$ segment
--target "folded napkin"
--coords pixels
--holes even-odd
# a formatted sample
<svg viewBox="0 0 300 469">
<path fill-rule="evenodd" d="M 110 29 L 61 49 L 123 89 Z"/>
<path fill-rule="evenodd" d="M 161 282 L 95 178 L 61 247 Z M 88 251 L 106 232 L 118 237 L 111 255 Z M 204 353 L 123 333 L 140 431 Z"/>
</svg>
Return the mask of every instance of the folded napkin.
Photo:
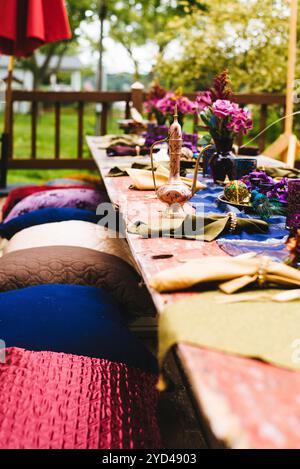
<svg viewBox="0 0 300 469">
<path fill-rule="evenodd" d="M 128 163 L 127 165 L 121 166 L 115 166 L 110 169 L 106 176 L 107 177 L 122 177 L 129 176 L 127 169 L 128 167 Z M 151 171 L 151 165 L 144 163 L 146 164 L 140 163 L 133 163 L 131 166 L 132 169 L 142 169 L 147 171 Z M 154 170 L 156 171 L 157 167 L 154 166 Z"/>
<path fill-rule="evenodd" d="M 153 178 L 151 171 L 143 170 L 139 169 L 127 168 L 126 170 L 127 174 L 132 178 L 133 183 L 131 187 L 140 190 L 154 190 Z M 155 172 L 155 177 L 157 188 L 168 182 L 169 176 L 169 170 L 163 166 L 159 165 Z M 193 183 L 192 179 L 181 177 L 182 182 L 191 187 Z M 196 190 L 204 189 L 206 186 L 198 181 L 196 186 Z"/>
<path fill-rule="evenodd" d="M 126 168 L 128 168 L 128 164 L 126 165 L 122 166 L 115 166 L 109 170 L 109 171 L 106 176 L 107 177 L 120 177 L 129 176 L 128 172 L 127 172 Z M 147 171 L 151 171 L 152 169 L 150 164 L 146 163 L 138 163 L 136 162 L 131 165 L 130 169 L 142 169 Z M 164 167 L 168 169 L 169 165 L 169 162 L 160 162 L 159 165 L 156 163 L 154 163 L 154 172 L 155 170 L 156 172 L 157 168 L 162 168 Z M 183 166 L 180 170 L 180 172 L 181 176 L 185 177 L 187 172 L 188 167 L 184 168 Z"/>
<path fill-rule="evenodd" d="M 175 345 L 179 343 L 189 343 L 195 346 L 204 347 L 252 358 L 256 358 L 276 365 L 286 367 L 300 371 L 299 352 L 299 333 L 300 327 L 299 300 L 287 304 L 267 301 L 260 298 L 256 291 L 250 292 L 253 296 L 253 301 L 242 303 L 226 303 L 220 304 L 220 300 L 227 296 L 214 290 L 192 295 L 185 295 L 184 299 L 170 304 L 159 316 L 159 359 L 161 366 L 168 351 Z M 263 291 L 272 295 L 279 290 Z M 257 389 L 257 393 L 265 393 L 264 389 Z M 244 294 L 236 293 L 236 298 Z"/>
<path fill-rule="evenodd" d="M 300 170 L 295 168 L 277 167 L 268 167 L 264 168 L 264 170 L 268 175 L 269 176 L 273 178 L 281 178 L 285 177 L 290 178 L 299 178 L 300 176 Z"/>
<path fill-rule="evenodd" d="M 99 138 L 99 148 L 107 149 L 108 148 L 112 146 L 118 146 L 116 145 L 127 146 L 143 146 L 145 141 L 145 138 L 140 136 L 141 135 L 129 134 L 125 134 L 123 135 L 109 135 L 103 136 Z"/>
<path fill-rule="evenodd" d="M 145 155 L 149 154 L 149 148 L 144 146 L 140 146 L 136 145 L 137 146 L 114 145 L 116 146 L 110 146 L 107 150 L 107 156 L 134 156 Z"/>
<path fill-rule="evenodd" d="M 226 215 L 220 215 L 214 214 L 207 216 L 188 215 L 183 219 L 173 219 L 165 218 L 151 221 L 149 225 L 139 221 L 128 227 L 128 231 L 146 238 L 151 237 L 163 237 L 178 238 L 195 239 L 209 242 L 214 240 L 222 234 L 229 233 L 233 234 L 243 231 L 250 233 L 268 233 L 268 223 L 258 219 L 242 218 L 238 218 L 233 212 Z"/>
<path fill-rule="evenodd" d="M 175 291 L 189 288 L 197 284 L 207 282 L 221 282 L 220 289 L 225 293 L 231 294 L 239 290 L 249 284 L 257 281 L 260 287 L 268 283 L 292 286 L 296 285 L 300 286 L 300 271 L 281 263 L 272 261 L 269 257 L 263 256 L 254 257 L 246 256 L 239 256 L 234 258 L 228 257 L 212 257 L 214 256 L 194 261 L 187 262 L 181 266 L 165 270 L 158 273 L 153 277 L 150 283 L 153 288 L 160 292 L 171 291 Z"/>
</svg>

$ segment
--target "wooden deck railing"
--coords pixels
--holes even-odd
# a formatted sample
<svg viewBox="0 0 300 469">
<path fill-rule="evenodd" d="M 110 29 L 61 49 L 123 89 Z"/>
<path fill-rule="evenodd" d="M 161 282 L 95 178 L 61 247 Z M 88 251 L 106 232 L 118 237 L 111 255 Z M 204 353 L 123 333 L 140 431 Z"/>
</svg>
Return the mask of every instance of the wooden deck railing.
<svg viewBox="0 0 300 469">
<path fill-rule="evenodd" d="M 93 159 L 83 158 L 84 132 L 84 115 L 85 105 L 101 103 L 102 109 L 100 120 L 100 132 L 103 136 L 107 131 L 109 108 L 115 102 L 125 102 L 125 110 L 124 117 L 129 118 L 131 104 L 142 112 L 143 102 L 146 97 L 146 93 L 142 87 L 133 85 L 132 90 L 128 92 L 59 92 L 25 91 L 14 90 L 12 94 L 10 131 L 11 137 L 11 143 L 9 151 L 9 168 L 20 169 L 53 169 L 72 168 L 83 169 L 94 168 Z M 14 157 L 14 122 L 13 105 L 17 102 L 27 102 L 31 104 L 31 150 L 30 155 L 22 155 L 22 159 Z M 46 158 L 38 158 L 37 151 L 37 139 L 38 111 L 40 103 L 53 107 L 54 116 L 54 154 Z M 77 129 L 73 139 L 77 141 L 77 148 L 76 155 L 70 155 L 66 158 L 61 158 L 61 111 L 62 105 L 77 104 Z M 268 106 L 279 106 L 284 114 L 285 96 L 281 94 L 236 94 L 235 101 L 242 105 L 257 105 L 260 109 L 260 130 L 266 126 L 268 112 Z M 262 134 L 258 142 L 260 151 L 264 150 L 266 134 Z M 190 93 L 186 95 L 191 99 L 195 99 L 196 93 Z M 239 143 L 242 143 L 243 136 L 239 136 Z M 195 116 L 194 124 L 195 128 L 198 123 Z"/>
<path fill-rule="evenodd" d="M 60 92 L 24 91 L 14 90 L 12 94 L 12 107 L 10 127 L 11 143 L 9 154 L 9 168 L 22 169 L 40 168 L 47 169 L 70 168 L 95 168 L 92 159 L 83 158 L 84 132 L 84 108 L 86 104 L 95 103 L 101 103 L 102 109 L 100 119 L 100 130 L 101 134 L 107 133 L 108 111 L 111 104 L 118 102 L 125 102 L 125 118 L 129 118 L 130 112 L 130 103 L 132 100 L 132 93 L 128 92 Z M 26 102 L 31 103 L 31 155 L 22 155 L 22 159 L 14 158 L 14 120 L 13 105 L 17 102 Z M 37 158 L 37 136 L 38 114 L 38 107 L 40 103 L 47 105 L 52 105 L 54 110 L 54 154 L 52 158 Z M 72 104 L 77 104 L 77 130 L 73 138 L 77 140 L 77 148 L 76 155 L 68 155 L 68 158 L 61 158 L 61 110 L 63 105 L 69 105 Z"/>
</svg>

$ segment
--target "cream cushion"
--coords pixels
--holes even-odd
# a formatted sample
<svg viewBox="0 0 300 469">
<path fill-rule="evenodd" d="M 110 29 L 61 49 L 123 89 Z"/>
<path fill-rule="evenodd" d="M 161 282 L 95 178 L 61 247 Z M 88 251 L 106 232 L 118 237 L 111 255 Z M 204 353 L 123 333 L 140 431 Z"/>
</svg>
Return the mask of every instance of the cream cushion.
<svg viewBox="0 0 300 469">
<path fill-rule="evenodd" d="M 112 230 L 103 227 L 93 223 L 82 221 L 73 220 L 33 226 L 16 233 L 4 247 L 3 255 L 10 253 L 14 251 L 47 246 L 74 246 L 81 247 L 103 252 L 117 256 L 137 268 L 136 264 L 132 256 L 127 243 L 125 239 L 116 237 L 116 233 Z"/>
</svg>

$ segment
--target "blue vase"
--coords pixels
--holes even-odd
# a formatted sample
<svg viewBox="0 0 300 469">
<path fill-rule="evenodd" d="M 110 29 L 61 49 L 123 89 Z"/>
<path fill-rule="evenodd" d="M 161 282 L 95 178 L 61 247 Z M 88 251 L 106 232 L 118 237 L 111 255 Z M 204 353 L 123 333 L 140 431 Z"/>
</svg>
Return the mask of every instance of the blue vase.
<svg viewBox="0 0 300 469">
<path fill-rule="evenodd" d="M 230 180 L 234 180 L 236 177 L 235 160 L 235 156 L 232 150 L 233 144 L 233 139 L 229 138 L 222 138 L 218 139 L 214 139 L 216 150 L 210 160 L 210 166 L 211 172 L 213 179 L 216 184 L 223 184 L 227 176 Z"/>
</svg>

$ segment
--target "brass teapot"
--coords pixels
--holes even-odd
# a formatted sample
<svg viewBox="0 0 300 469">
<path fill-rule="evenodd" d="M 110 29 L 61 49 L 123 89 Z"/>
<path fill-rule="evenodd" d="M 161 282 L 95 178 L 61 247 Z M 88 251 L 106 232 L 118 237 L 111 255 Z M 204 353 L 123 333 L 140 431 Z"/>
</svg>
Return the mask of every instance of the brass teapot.
<svg viewBox="0 0 300 469">
<path fill-rule="evenodd" d="M 177 106 L 175 106 L 174 120 L 169 129 L 168 137 L 164 139 L 156 141 L 151 145 L 150 152 L 152 174 L 155 191 L 157 196 L 160 201 L 168 205 L 168 215 L 173 217 L 180 216 L 185 216 L 183 206 L 192 198 L 196 191 L 197 179 L 200 159 L 202 155 L 211 145 L 209 145 L 203 148 L 198 155 L 195 167 L 192 187 L 187 186 L 181 179 L 180 174 L 180 164 L 182 145 L 183 145 L 182 130 L 181 126 L 178 121 Z M 168 151 L 170 162 L 170 173 L 168 182 L 160 187 L 157 187 L 155 179 L 155 174 L 153 156 L 153 150 L 155 146 L 164 142 L 168 142 Z"/>
</svg>

